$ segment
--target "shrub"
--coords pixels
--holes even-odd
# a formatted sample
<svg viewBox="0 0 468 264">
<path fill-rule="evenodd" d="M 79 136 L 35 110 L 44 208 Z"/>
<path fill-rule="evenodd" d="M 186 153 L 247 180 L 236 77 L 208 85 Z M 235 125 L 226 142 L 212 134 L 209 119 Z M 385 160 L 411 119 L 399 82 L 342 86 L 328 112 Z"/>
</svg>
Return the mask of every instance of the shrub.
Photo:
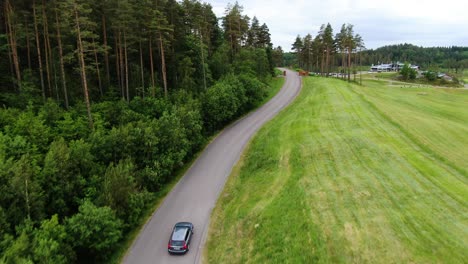
<svg viewBox="0 0 468 264">
<path fill-rule="evenodd" d="M 426 71 L 424 74 L 425 78 L 429 81 L 435 81 L 437 78 L 437 74 L 434 72 L 430 71 Z"/>
<path fill-rule="evenodd" d="M 207 90 L 203 101 L 203 112 L 204 122 L 209 132 L 212 132 L 218 129 L 235 117 L 243 103 L 246 101 L 245 96 L 245 91 L 238 80 L 237 81 L 238 86 L 236 88 L 235 84 L 231 83 L 235 77 L 231 77 L 223 79 Z"/>
<path fill-rule="evenodd" d="M 414 80 L 416 78 L 417 74 L 416 70 L 412 69 L 408 63 L 405 63 L 401 70 L 400 69 L 400 73 L 402 76 L 403 80 Z"/>
<path fill-rule="evenodd" d="M 243 107 L 243 112 L 248 111 L 259 105 L 262 101 L 267 95 L 267 86 L 256 78 L 256 77 L 252 75 L 243 74 L 238 77 L 246 91 L 246 96 L 247 100 Z"/>
<path fill-rule="evenodd" d="M 79 212 L 67 220 L 66 227 L 73 246 L 79 250 L 79 251 L 86 252 L 96 259 L 101 256 L 104 258 L 110 254 L 113 247 L 120 239 L 122 235 L 122 221 L 116 217 L 115 214 L 110 207 L 98 207 L 89 201 L 85 201 L 79 208 Z"/>
</svg>

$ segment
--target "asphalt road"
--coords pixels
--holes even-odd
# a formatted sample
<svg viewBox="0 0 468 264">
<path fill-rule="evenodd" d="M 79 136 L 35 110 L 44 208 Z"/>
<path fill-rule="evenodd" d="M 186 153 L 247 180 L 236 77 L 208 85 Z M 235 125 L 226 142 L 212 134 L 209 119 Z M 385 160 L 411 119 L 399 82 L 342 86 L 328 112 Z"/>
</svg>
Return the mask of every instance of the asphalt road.
<svg viewBox="0 0 468 264">
<path fill-rule="evenodd" d="M 296 72 L 286 70 L 287 74 L 285 83 L 280 92 L 265 105 L 228 127 L 215 138 L 208 146 L 167 196 L 162 204 L 153 214 L 151 218 L 146 224 L 125 257 L 123 263 L 135 264 L 154 263 L 162 264 L 167 263 L 200 263 L 204 243 L 207 235 L 211 212 L 226 181 L 233 167 L 239 159 L 244 148 L 250 139 L 263 124 L 272 118 L 295 98 L 301 89 L 301 80 Z M 195 232 L 190 245 L 190 250 L 187 254 L 179 256 L 169 255 L 167 251 L 167 244 L 174 224 L 181 221 L 188 221 L 193 223 L 195 227 Z"/>
</svg>

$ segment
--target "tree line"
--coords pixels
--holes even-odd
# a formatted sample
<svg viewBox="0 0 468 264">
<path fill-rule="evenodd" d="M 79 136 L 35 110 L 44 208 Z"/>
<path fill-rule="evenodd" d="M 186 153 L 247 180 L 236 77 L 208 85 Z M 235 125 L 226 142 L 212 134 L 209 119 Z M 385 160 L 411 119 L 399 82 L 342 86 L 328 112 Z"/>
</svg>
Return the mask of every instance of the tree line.
<svg viewBox="0 0 468 264">
<path fill-rule="evenodd" d="M 236 118 L 259 105 L 267 94 L 267 83 L 273 74 L 278 57 L 272 46 L 267 25 L 243 14 L 243 8 L 237 3 L 228 5 L 222 18 L 218 19 L 209 4 L 193 0 L 176 1 L 172 0 L 3 0 L 0 5 L 0 90 L 0 263 L 92 263 L 107 261 L 124 237 L 138 225 L 163 189 L 214 133 Z"/>
<path fill-rule="evenodd" d="M 330 24 L 321 26 L 319 31 L 314 39 L 310 33 L 303 37 L 298 35 L 292 45 L 292 53 L 284 53 L 280 47 L 273 49 L 274 59 L 275 62 L 280 61 L 285 65 L 293 65 L 305 70 L 327 75 L 331 72 L 340 73 L 346 75 L 349 81 L 351 73 L 357 71 L 358 66 L 364 65 L 368 66 L 383 63 L 407 62 L 434 71 L 445 69 L 458 73 L 468 68 L 468 47 L 420 47 L 410 44 L 402 44 L 385 46 L 375 49 L 366 49 L 362 38 L 359 34 L 355 34 L 353 24 L 343 24 L 340 30 L 337 34 L 333 35 L 333 30 Z"/>
<path fill-rule="evenodd" d="M 358 53 L 365 48 L 363 39 L 360 35 L 354 33 L 354 26 L 351 24 L 343 24 L 339 32 L 333 36 L 333 28 L 328 22 L 327 25 L 322 24 L 315 38 L 308 34 L 302 38 L 299 34 L 292 45 L 294 57 L 287 56 L 288 61 L 295 64 L 302 69 L 319 73 L 323 75 L 328 76 L 332 71 L 342 73 L 344 78 L 346 77 L 350 80 L 351 71 L 359 61 Z"/>
</svg>

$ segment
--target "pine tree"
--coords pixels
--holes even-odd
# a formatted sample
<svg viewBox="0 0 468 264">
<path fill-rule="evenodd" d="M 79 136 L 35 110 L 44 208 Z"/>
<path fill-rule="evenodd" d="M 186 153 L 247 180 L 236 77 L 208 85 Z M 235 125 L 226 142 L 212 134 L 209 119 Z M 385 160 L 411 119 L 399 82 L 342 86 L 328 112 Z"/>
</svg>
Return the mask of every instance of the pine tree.
<svg viewBox="0 0 468 264">
<path fill-rule="evenodd" d="M 154 37 L 158 44 L 157 44 L 160 52 L 162 77 L 163 83 L 164 93 L 167 98 L 168 95 L 167 71 L 166 64 L 165 48 L 169 38 L 169 34 L 174 30 L 169 24 L 166 18 L 160 10 L 160 6 L 156 6 L 153 10 L 152 15 L 153 19 L 150 24 L 150 28 L 151 34 Z"/>
<path fill-rule="evenodd" d="M 339 33 L 337 33 L 335 37 L 336 45 L 341 54 L 341 65 L 343 73 L 343 78 L 345 77 L 344 72 L 345 74 L 346 64 L 346 48 L 345 44 L 346 32 L 346 24 L 343 24 Z"/>
<path fill-rule="evenodd" d="M 324 29 L 322 35 L 323 47 L 324 45 L 326 55 L 325 59 L 326 75 L 328 77 L 330 70 L 330 57 L 333 52 L 333 46 L 334 42 L 333 35 L 333 30 L 330 24 L 328 23 L 326 27 Z"/>
<path fill-rule="evenodd" d="M 85 40 L 96 36 L 90 29 L 96 26 L 88 17 L 91 11 L 89 8 L 89 6 L 79 0 L 67 0 L 67 4 L 72 13 L 74 20 L 75 28 L 74 32 L 76 36 L 77 42 L 77 48 L 78 60 L 80 67 L 80 71 L 81 79 L 86 107 L 87 110 L 89 127 L 94 130 L 94 125 L 92 116 L 91 112 L 91 108 L 89 95 L 88 82 L 86 70 L 87 70 L 85 60 L 86 54 L 89 50 L 90 43 Z"/>
<path fill-rule="evenodd" d="M 234 5 L 229 4 L 225 11 L 225 16 L 223 19 L 223 25 L 225 37 L 230 43 L 231 55 L 231 60 L 233 60 L 235 56 L 240 50 L 247 38 L 247 34 L 249 27 L 249 17 L 245 15 L 242 15 L 243 7 L 239 5 L 237 1 Z"/>
<path fill-rule="evenodd" d="M 16 84 L 20 93 L 21 91 L 21 72 L 20 68 L 18 52 L 17 47 L 16 30 L 15 21 L 14 23 L 15 17 L 15 13 L 11 4 L 9 0 L 5 0 L 4 7 L 6 24 L 7 34 L 9 49 L 11 53 L 15 71 L 16 77 Z"/>
<path fill-rule="evenodd" d="M 66 109 L 70 108 L 69 107 L 69 102 L 67 85 L 65 69 L 64 54 L 62 42 L 62 32 L 61 28 L 68 23 L 62 23 L 62 21 L 66 19 L 60 16 L 59 15 L 59 10 L 62 10 L 56 0 L 54 3 L 55 26 L 56 30 L 57 46 L 58 44 L 59 54 L 60 72 L 62 84 L 63 94 L 65 106 Z"/>
<path fill-rule="evenodd" d="M 260 25 L 258 20 L 257 17 L 253 16 L 250 28 L 247 33 L 247 40 L 246 45 L 252 47 L 258 47 L 259 43 L 260 29 Z"/>
<path fill-rule="evenodd" d="M 303 65 L 302 61 L 301 54 L 303 47 L 303 42 L 301 37 L 299 36 L 301 35 L 297 35 L 295 42 L 292 44 L 292 48 L 291 48 L 296 55 L 297 62 L 299 65 L 299 67 L 302 67 Z"/>
<path fill-rule="evenodd" d="M 355 47 L 354 34 L 353 25 L 349 24 L 348 25 L 346 28 L 346 33 L 344 41 L 344 44 L 347 50 L 348 56 L 348 67 L 347 65 L 348 71 L 348 81 L 350 81 L 351 69 L 351 56 L 352 52 Z"/>
<path fill-rule="evenodd" d="M 36 0 L 33 0 L 33 13 L 34 23 L 35 33 L 36 45 L 38 61 L 39 66 L 39 70 L 41 86 L 42 95 L 44 102 L 46 99 L 46 90 L 44 80 L 43 71 L 42 56 L 41 49 L 39 32 L 38 25 L 38 20 L 37 9 Z"/>
<path fill-rule="evenodd" d="M 301 51 L 301 61 L 305 62 L 304 63 L 304 66 L 306 70 L 311 71 L 313 56 L 312 43 L 313 41 L 312 36 L 311 34 L 307 34 L 304 38 L 303 43 L 303 47 Z"/>
</svg>

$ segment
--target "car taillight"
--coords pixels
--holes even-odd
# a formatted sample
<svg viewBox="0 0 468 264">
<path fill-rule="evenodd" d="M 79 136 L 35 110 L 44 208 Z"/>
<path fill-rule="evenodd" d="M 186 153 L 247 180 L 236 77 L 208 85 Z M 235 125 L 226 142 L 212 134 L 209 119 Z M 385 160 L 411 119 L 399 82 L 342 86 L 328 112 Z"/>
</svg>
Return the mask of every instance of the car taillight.
<svg viewBox="0 0 468 264">
<path fill-rule="evenodd" d="M 168 244 L 168 249 L 172 248 L 171 247 L 170 241 Z"/>
<path fill-rule="evenodd" d="M 186 250 L 187 249 L 187 245 L 184 241 L 183 249 Z"/>
</svg>

